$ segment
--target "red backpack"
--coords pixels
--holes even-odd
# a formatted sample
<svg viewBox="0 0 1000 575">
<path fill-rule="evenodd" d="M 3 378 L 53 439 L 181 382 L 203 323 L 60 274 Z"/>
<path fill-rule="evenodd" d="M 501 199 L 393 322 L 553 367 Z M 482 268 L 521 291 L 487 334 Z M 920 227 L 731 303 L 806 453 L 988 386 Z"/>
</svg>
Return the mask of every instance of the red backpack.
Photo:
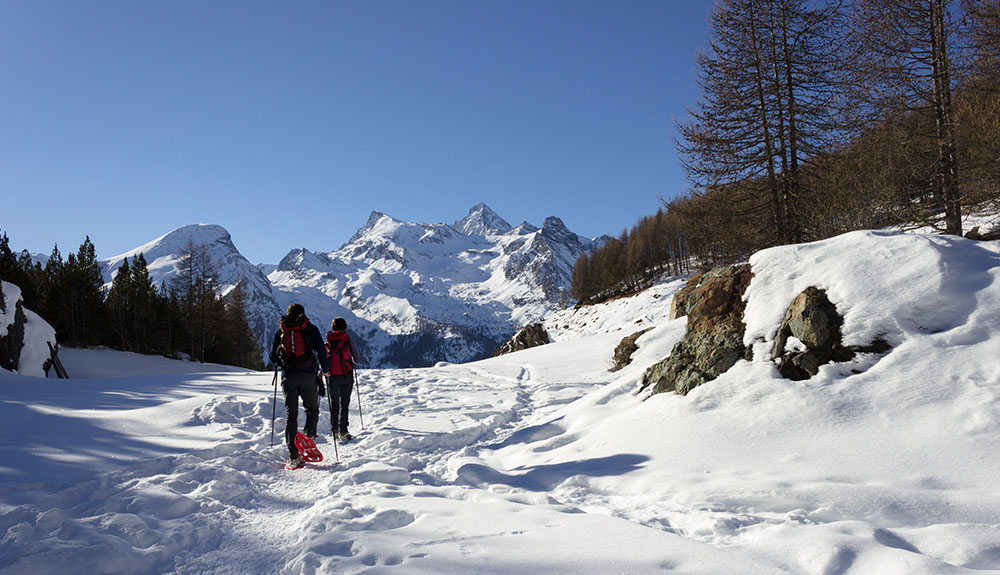
<svg viewBox="0 0 1000 575">
<path fill-rule="evenodd" d="M 350 339 L 346 332 L 340 331 L 332 331 L 327 333 L 326 351 L 330 362 L 330 373 L 333 375 L 347 375 L 351 374 L 354 368 L 351 357 L 350 343 Z"/>
<path fill-rule="evenodd" d="M 307 371 L 310 366 L 314 366 L 314 358 L 305 341 L 304 331 L 309 324 L 308 318 L 295 319 L 281 318 L 281 349 L 286 370 L 295 371 Z"/>
</svg>

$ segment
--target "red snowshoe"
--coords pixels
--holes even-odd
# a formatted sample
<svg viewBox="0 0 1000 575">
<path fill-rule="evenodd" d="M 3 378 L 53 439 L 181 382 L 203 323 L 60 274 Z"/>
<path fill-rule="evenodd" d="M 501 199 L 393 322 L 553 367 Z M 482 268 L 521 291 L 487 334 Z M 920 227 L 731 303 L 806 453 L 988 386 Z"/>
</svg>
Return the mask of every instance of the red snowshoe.
<svg viewBox="0 0 1000 575">
<path fill-rule="evenodd" d="M 299 451 L 300 457 L 304 462 L 318 462 L 323 460 L 323 456 L 317 447 L 313 439 L 299 432 L 294 439 L 295 448 Z"/>
</svg>

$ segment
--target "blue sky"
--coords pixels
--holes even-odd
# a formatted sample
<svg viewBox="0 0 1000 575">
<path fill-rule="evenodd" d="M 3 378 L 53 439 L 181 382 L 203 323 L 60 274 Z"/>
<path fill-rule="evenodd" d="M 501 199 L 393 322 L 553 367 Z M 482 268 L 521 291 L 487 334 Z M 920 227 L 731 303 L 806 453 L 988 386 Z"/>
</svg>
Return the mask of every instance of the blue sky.
<svg viewBox="0 0 1000 575">
<path fill-rule="evenodd" d="M 48 253 L 56 241 L 65 255 L 90 235 L 101 258 L 117 255 L 188 223 L 216 223 L 228 228 L 239 250 L 254 263 L 275 263 L 293 247 L 327 252 L 341 246 L 374 210 L 408 221 L 452 223 L 483 201 L 514 225 L 557 215 L 575 232 L 588 236 L 617 233 L 688 187 L 673 147 L 674 122 L 699 95 L 694 83 L 694 55 L 704 45 L 711 0 L 399 0 L 266 2 L 262 1 L 0 0 L 0 228 L 10 236 L 13 249 Z"/>
</svg>

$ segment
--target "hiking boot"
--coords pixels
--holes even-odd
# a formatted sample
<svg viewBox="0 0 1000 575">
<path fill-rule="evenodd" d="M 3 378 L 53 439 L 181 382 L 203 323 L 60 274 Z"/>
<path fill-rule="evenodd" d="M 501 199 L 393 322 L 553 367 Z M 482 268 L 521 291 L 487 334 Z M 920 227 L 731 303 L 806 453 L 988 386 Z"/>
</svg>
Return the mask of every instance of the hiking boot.
<svg viewBox="0 0 1000 575">
<path fill-rule="evenodd" d="M 350 433 L 345 431 L 338 434 L 341 441 L 348 441 L 353 439 L 353 437 Z"/>
<path fill-rule="evenodd" d="M 290 459 L 286 464 L 286 469 L 298 469 L 304 467 L 305 461 L 300 457 L 295 457 Z"/>
</svg>

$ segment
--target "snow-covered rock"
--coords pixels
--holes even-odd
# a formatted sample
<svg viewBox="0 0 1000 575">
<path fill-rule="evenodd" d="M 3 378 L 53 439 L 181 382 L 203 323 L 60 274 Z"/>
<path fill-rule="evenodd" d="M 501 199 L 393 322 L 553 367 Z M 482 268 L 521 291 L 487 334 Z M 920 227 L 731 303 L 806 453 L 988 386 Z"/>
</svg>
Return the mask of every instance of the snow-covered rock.
<svg viewBox="0 0 1000 575">
<path fill-rule="evenodd" d="M 473 207 L 465 218 L 456 222 L 454 228 L 462 233 L 469 235 L 497 235 L 505 233 L 511 230 L 512 226 L 484 203 L 480 203 Z"/>
<path fill-rule="evenodd" d="M 7 282 L 1 282 L 4 305 L 0 312 L 0 345 L 3 349 L 4 361 L 0 368 L 9 367 L 17 374 L 38 377 L 46 377 L 45 366 L 51 355 L 50 347 L 56 348 L 56 331 L 36 313 L 23 307 L 20 287 Z"/>
</svg>

